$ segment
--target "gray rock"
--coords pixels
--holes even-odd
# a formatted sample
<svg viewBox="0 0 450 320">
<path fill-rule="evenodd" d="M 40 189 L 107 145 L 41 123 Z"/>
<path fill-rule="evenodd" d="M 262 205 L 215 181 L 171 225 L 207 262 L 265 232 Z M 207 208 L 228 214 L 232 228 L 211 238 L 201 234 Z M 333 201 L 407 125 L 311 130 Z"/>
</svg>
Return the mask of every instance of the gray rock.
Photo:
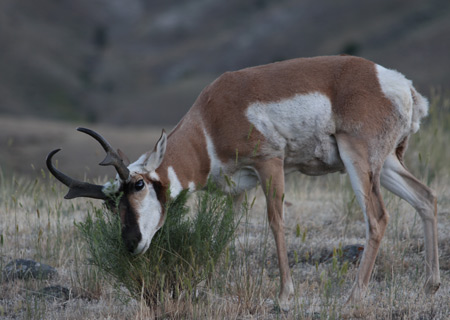
<svg viewBox="0 0 450 320">
<path fill-rule="evenodd" d="M 354 244 L 352 245 L 346 245 L 341 248 L 342 249 L 338 251 L 338 253 L 337 257 L 338 261 L 342 263 L 346 261 L 353 264 L 357 264 L 361 258 L 363 254 L 364 250 L 364 246 L 360 244 Z M 331 251 L 328 255 L 322 262 L 326 262 L 330 261 L 333 257 L 333 251 Z"/>
<path fill-rule="evenodd" d="M 312 249 L 307 251 L 299 252 L 296 255 L 293 250 L 288 252 L 288 258 L 290 263 L 290 267 L 292 267 L 297 263 L 303 263 L 318 264 L 330 262 L 333 258 L 334 250 L 329 248 L 321 248 L 313 251 Z M 364 251 L 364 245 L 358 244 L 344 245 L 340 250 L 336 250 L 336 256 L 337 260 L 341 263 L 346 262 L 353 264 L 358 264 L 361 258 Z M 274 259 L 276 258 L 274 255 Z"/>
<path fill-rule="evenodd" d="M 65 301 L 69 300 L 72 295 L 73 295 L 70 289 L 67 288 L 60 285 L 52 285 L 54 286 L 49 286 L 42 289 L 38 291 L 37 295 L 41 296 L 45 298 L 59 300 Z"/>
<path fill-rule="evenodd" d="M 7 264 L 4 268 L 2 274 L 2 281 L 9 281 L 17 279 L 39 279 L 43 280 L 52 278 L 57 276 L 57 270 L 51 266 L 37 262 L 32 260 L 24 259 L 16 259 Z"/>
</svg>

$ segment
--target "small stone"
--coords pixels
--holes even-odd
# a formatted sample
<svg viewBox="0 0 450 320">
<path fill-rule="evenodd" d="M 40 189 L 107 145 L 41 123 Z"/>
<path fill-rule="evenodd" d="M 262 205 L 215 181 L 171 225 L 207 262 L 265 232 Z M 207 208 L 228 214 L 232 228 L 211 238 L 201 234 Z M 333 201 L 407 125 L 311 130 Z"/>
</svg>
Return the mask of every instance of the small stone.
<svg viewBox="0 0 450 320">
<path fill-rule="evenodd" d="M 356 245 L 348 245 L 341 247 L 341 252 L 342 253 L 337 256 L 338 261 L 342 263 L 346 261 L 353 264 L 357 264 L 361 258 L 364 251 L 364 246 L 359 244 L 354 244 Z M 330 252 L 326 258 L 322 261 L 325 262 L 330 261 L 333 257 L 333 252 Z"/>
<path fill-rule="evenodd" d="M 59 285 L 55 285 L 53 286 L 49 286 L 42 289 L 38 291 L 38 295 L 42 296 L 46 298 L 65 301 L 69 300 L 72 294 L 71 295 L 71 290 L 65 287 Z"/>
<path fill-rule="evenodd" d="M 353 245 L 347 245 L 342 248 L 342 252 L 343 254 L 342 259 L 343 261 L 347 261 L 354 264 L 358 263 L 361 258 L 364 251 L 364 246 L 362 245 L 357 244 Z"/>
<path fill-rule="evenodd" d="M 7 264 L 4 268 L 2 273 L 2 277 L 3 281 L 9 281 L 17 279 L 39 279 L 44 280 L 52 278 L 57 275 L 57 270 L 51 266 L 37 262 L 32 260 L 24 259 L 16 259 Z"/>
</svg>

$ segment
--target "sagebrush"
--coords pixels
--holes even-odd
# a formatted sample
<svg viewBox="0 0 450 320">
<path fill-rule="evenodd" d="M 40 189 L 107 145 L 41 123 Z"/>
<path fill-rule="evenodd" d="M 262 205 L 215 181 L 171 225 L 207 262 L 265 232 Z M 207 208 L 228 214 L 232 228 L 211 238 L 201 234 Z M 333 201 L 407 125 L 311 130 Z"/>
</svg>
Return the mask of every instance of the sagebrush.
<svg viewBox="0 0 450 320">
<path fill-rule="evenodd" d="M 121 225 L 119 216 L 113 210 L 93 208 L 84 221 L 77 224 L 80 231 L 88 246 L 91 263 L 113 278 L 117 285 L 125 286 L 134 298 L 143 296 L 148 304 L 156 304 L 160 299 L 176 298 L 182 293 L 190 295 L 194 293 L 198 284 L 209 277 L 214 272 L 215 266 L 221 255 L 233 236 L 239 219 L 234 219 L 232 200 L 209 183 L 205 191 L 199 195 L 193 215 L 189 216 L 190 209 L 186 204 L 189 195 L 185 190 L 173 200 L 169 201 L 166 206 L 166 220 L 163 226 L 155 235 L 147 252 L 141 255 L 136 256 L 128 252 L 121 236 Z"/>
</svg>

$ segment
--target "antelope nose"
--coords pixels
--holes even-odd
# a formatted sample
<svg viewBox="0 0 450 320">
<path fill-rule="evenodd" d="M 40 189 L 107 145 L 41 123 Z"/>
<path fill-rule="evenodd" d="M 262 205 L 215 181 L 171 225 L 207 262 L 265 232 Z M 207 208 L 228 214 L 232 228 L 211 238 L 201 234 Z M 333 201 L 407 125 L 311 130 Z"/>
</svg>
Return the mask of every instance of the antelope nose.
<svg viewBox="0 0 450 320">
<path fill-rule="evenodd" d="M 133 253 L 137 247 L 142 238 L 142 237 L 139 231 L 135 232 L 123 232 L 123 239 L 127 248 L 129 252 Z"/>
</svg>

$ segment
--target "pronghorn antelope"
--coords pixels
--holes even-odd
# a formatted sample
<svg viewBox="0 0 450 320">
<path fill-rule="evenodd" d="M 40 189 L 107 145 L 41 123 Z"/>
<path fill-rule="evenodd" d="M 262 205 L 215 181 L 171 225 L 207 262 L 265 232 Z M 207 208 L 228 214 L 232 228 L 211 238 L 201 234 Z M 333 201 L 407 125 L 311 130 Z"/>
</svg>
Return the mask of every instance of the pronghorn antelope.
<svg viewBox="0 0 450 320">
<path fill-rule="evenodd" d="M 281 279 L 279 305 L 286 305 L 294 290 L 289 267 L 284 231 L 283 214 L 285 175 L 296 170 L 308 175 L 321 175 L 339 171 L 348 173 L 366 222 L 366 245 L 349 300 L 358 303 L 366 290 L 389 216 L 384 206 L 379 184 L 413 205 L 423 221 L 425 245 L 426 292 L 433 293 L 439 288 L 440 282 L 438 259 L 436 198 L 431 190 L 407 171 L 403 161 L 409 135 L 417 131 L 421 120 L 428 112 L 428 102 L 402 74 L 361 58 L 349 56 L 332 56 L 289 60 L 225 73 L 203 90 L 190 110 L 168 136 L 163 132 L 153 151 L 145 153 L 131 165 L 120 151 L 115 152 L 105 139 L 95 132 L 82 128 L 77 129 L 98 140 L 108 154 L 101 165 L 113 165 L 118 173 L 114 182 L 98 185 L 74 180 L 55 169 L 51 162 L 56 150 L 47 156 L 47 166 L 55 177 L 70 188 L 66 198 L 87 197 L 107 200 L 111 195 L 122 192 L 118 210 L 121 218 L 123 238 L 130 251 L 139 254 L 147 250 L 154 234 L 164 222 L 166 196 L 176 197 L 184 188 L 193 191 L 201 188 L 210 178 L 238 198 L 247 190 L 261 184 L 266 195 L 268 219 L 275 238 Z M 226 176 L 236 182 L 231 187 L 226 181 Z"/>
</svg>

